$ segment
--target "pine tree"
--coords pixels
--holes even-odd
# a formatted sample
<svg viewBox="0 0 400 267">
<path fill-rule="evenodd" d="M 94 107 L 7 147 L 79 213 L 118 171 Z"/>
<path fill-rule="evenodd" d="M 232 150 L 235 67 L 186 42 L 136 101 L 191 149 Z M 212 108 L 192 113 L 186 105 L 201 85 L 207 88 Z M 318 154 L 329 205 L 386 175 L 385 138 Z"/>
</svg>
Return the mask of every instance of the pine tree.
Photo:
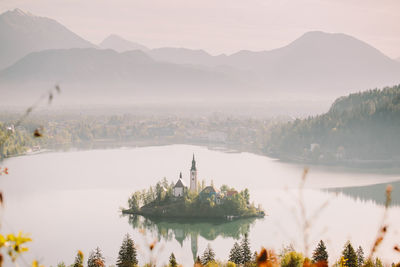
<svg viewBox="0 0 400 267">
<path fill-rule="evenodd" d="M 364 254 L 363 250 L 361 246 L 359 246 L 356 252 L 357 256 L 357 262 L 359 267 L 361 267 L 364 263 Z"/>
<path fill-rule="evenodd" d="M 174 253 L 171 253 L 170 257 L 169 258 L 169 266 L 172 267 L 177 267 L 177 264 L 176 259 Z"/>
<path fill-rule="evenodd" d="M 137 255 L 136 249 L 133 241 L 129 234 L 127 234 L 124 239 L 119 251 L 119 254 L 116 265 L 119 267 L 132 267 L 138 264 Z"/>
<path fill-rule="evenodd" d="M 343 257 L 346 261 L 346 266 L 349 267 L 358 267 L 357 262 L 357 256 L 355 251 L 350 242 L 349 240 L 346 244 L 342 253 Z"/>
<path fill-rule="evenodd" d="M 242 261 L 243 264 L 249 263 L 251 260 L 251 256 L 252 258 L 250 247 L 249 245 L 248 234 L 246 233 L 243 238 L 241 243 Z"/>
<path fill-rule="evenodd" d="M 87 264 L 87 267 L 104 267 L 105 265 L 104 257 L 103 256 L 98 246 L 95 250 L 90 253 Z"/>
<path fill-rule="evenodd" d="M 327 266 L 328 264 L 328 254 L 326 250 L 326 247 L 323 241 L 321 239 L 313 253 L 312 260 L 313 263 L 317 263 L 318 262 L 320 263 L 325 262 Z"/>
<path fill-rule="evenodd" d="M 242 250 L 240 246 L 236 241 L 230 252 L 229 259 L 230 262 L 234 262 L 236 264 L 241 264 L 243 262 L 242 255 Z"/>
<path fill-rule="evenodd" d="M 202 265 L 206 265 L 207 263 L 215 261 L 215 253 L 213 249 L 211 247 L 209 243 L 203 254 L 201 260 Z"/>
<path fill-rule="evenodd" d="M 84 257 L 83 253 L 80 251 L 78 251 L 76 256 L 75 259 L 74 264 L 71 266 L 76 267 L 83 267 Z"/>
</svg>

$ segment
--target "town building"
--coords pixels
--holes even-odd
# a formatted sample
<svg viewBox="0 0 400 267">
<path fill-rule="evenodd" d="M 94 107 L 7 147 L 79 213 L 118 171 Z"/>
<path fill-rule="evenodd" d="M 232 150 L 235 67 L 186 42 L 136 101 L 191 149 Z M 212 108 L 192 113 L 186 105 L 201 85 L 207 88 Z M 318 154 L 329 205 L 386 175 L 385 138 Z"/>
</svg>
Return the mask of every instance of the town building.
<svg viewBox="0 0 400 267">
<path fill-rule="evenodd" d="M 193 153 L 192 163 L 190 171 L 190 185 L 189 190 L 194 193 L 198 193 L 198 183 L 196 163 L 194 154 Z M 176 197 L 180 197 L 184 196 L 185 191 L 188 190 L 182 177 L 182 173 L 181 172 L 179 178 L 173 189 L 173 195 Z"/>
</svg>

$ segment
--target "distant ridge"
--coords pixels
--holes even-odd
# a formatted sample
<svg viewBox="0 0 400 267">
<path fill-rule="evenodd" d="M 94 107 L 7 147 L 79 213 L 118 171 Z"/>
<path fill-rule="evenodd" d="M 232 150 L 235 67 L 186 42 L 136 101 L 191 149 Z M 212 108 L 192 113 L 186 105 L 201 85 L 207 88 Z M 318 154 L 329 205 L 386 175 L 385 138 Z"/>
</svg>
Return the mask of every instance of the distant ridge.
<svg viewBox="0 0 400 267">
<path fill-rule="evenodd" d="M 19 59 L 31 52 L 39 51 L 47 49 L 76 48 L 93 47 L 96 46 L 75 34 L 62 25 L 52 19 L 36 16 L 18 9 L 14 9 L 14 10 L 6 12 L 0 15 L 0 70 L 14 63 Z"/>
<path fill-rule="evenodd" d="M 105 38 L 99 45 L 100 47 L 106 49 L 112 49 L 118 52 L 124 52 L 132 50 L 135 50 L 148 51 L 149 49 L 143 45 L 129 41 L 117 35 L 113 34 L 112 34 Z"/>
<path fill-rule="evenodd" d="M 224 56 L 213 56 L 203 50 L 196 50 L 184 48 L 162 47 L 163 48 L 158 48 L 148 51 L 149 55 L 156 60 L 170 62 L 178 64 L 187 64 L 209 66 L 213 67 L 224 64 L 223 60 L 220 59 Z"/>
<path fill-rule="evenodd" d="M 99 95 L 103 92 L 124 97 L 134 93 L 144 94 L 156 96 L 162 94 L 173 97 L 184 94 L 192 94 L 196 89 L 200 92 L 211 91 L 217 88 L 228 88 L 232 90 L 239 82 L 221 72 L 175 64 L 155 61 L 142 51 L 136 50 L 119 53 L 111 49 L 79 48 L 69 49 L 46 50 L 31 53 L 4 70 L 0 72 L 0 84 L 24 84 L 33 85 L 50 81 L 79 86 L 83 94 Z M 118 92 L 118 88 L 129 88 Z"/>
<path fill-rule="evenodd" d="M 226 71 L 242 71 L 243 79 L 247 77 L 266 90 L 277 89 L 282 92 L 292 93 L 296 92 L 313 93 L 329 93 L 333 96 L 369 88 L 394 85 L 400 82 L 400 63 L 391 59 L 375 48 L 351 36 L 340 33 L 329 33 L 318 31 L 312 31 L 304 34 L 286 46 L 268 51 L 267 50 L 258 52 L 243 50 L 231 55 L 223 55 L 213 56 L 203 50 L 167 47 L 154 49 L 145 52 L 158 61 L 180 64 L 193 65 L 222 69 Z"/>
</svg>

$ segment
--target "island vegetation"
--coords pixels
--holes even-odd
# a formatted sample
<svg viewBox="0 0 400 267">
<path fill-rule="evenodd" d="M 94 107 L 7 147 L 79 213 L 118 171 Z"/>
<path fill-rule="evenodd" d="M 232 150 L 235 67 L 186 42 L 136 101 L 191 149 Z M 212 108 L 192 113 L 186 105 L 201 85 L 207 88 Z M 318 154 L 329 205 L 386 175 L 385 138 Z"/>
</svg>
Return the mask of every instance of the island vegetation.
<svg viewBox="0 0 400 267">
<path fill-rule="evenodd" d="M 126 214 L 133 214 L 154 217 L 177 218 L 218 219 L 233 219 L 255 217 L 263 217 L 265 214 L 260 206 L 256 207 L 254 203 L 250 203 L 250 196 L 248 188 L 240 192 L 226 185 L 222 185 L 218 191 L 213 185 L 206 187 L 204 181 L 198 185 L 198 192 L 193 192 L 185 189 L 183 195 L 177 197 L 173 194 L 174 184 L 168 182 L 165 178 L 154 186 L 150 186 L 148 190 L 137 191 L 131 195 L 128 201 L 128 208 L 121 211 Z"/>
</svg>

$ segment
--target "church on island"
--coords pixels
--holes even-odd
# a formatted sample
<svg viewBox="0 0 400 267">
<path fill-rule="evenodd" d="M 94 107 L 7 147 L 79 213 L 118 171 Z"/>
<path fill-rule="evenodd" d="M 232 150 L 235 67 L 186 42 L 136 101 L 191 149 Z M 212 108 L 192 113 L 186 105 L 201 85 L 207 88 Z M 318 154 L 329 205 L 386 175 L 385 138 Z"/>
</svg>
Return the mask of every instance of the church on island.
<svg viewBox="0 0 400 267">
<path fill-rule="evenodd" d="M 196 167 L 196 163 L 194 154 L 193 153 L 192 165 L 190 171 L 190 186 L 189 190 L 192 192 L 197 193 L 198 191 L 197 171 Z M 174 197 L 183 197 L 185 193 L 186 189 L 187 191 L 188 189 L 185 183 L 182 178 L 182 171 L 179 176 L 179 178 L 177 182 L 173 188 L 173 193 Z"/>
<path fill-rule="evenodd" d="M 190 171 L 190 187 L 188 188 L 185 183 L 182 176 L 182 172 L 180 172 L 178 181 L 176 183 L 173 188 L 173 195 L 175 198 L 179 198 L 183 197 L 188 190 L 191 192 L 196 194 L 199 193 L 199 199 L 205 199 L 210 198 L 214 200 L 216 204 L 221 204 L 226 197 L 230 197 L 238 193 L 237 191 L 227 191 L 221 192 L 216 188 L 212 185 L 202 188 L 201 192 L 199 192 L 198 174 L 196 166 L 196 161 L 193 153 L 192 163 Z"/>
</svg>

